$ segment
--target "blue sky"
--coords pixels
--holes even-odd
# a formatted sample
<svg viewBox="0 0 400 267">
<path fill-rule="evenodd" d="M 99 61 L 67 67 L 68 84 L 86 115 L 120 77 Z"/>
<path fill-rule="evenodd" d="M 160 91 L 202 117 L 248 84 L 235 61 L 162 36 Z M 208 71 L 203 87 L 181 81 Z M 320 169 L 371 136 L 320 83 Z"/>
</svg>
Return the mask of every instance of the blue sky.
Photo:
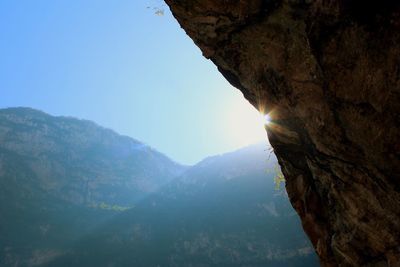
<svg viewBox="0 0 400 267">
<path fill-rule="evenodd" d="M 184 33 L 162 2 L 155 0 L 127 1 L 91 0 L 80 1 L 62 0 L 18 0 L 1 0 L 0 8 L 0 108 L 19 106 L 33 107 L 55 115 L 64 115 L 88 119 L 144 142 L 181 163 L 192 164 L 209 155 L 224 153 L 266 138 L 259 114 L 243 97 L 241 93 L 228 84 L 210 61 L 203 58 L 200 51 Z M 164 8 L 165 16 L 158 16 L 147 6 Z"/>
</svg>

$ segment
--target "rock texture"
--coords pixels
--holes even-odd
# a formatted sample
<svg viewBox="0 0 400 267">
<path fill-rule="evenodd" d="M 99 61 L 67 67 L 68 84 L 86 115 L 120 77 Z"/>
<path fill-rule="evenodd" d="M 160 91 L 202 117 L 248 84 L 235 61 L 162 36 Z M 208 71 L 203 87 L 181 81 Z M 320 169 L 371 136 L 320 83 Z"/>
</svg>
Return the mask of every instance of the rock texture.
<svg viewBox="0 0 400 267">
<path fill-rule="evenodd" d="M 269 113 L 274 122 L 267 127 L 269 138 L 287 179 L 287 190 L 292 204 L 300 216 L 305 230 L 314 245 L 323 266 L 400 266 L 400 26 L 400 5 L 398 1 L 318 0 L 166 0 L 174 15 L 188 34 L 201 49 L 204 56 L 212 60 L 227 80 L 241 91 L 250 102 L 263 112 Z"/>
</svg>

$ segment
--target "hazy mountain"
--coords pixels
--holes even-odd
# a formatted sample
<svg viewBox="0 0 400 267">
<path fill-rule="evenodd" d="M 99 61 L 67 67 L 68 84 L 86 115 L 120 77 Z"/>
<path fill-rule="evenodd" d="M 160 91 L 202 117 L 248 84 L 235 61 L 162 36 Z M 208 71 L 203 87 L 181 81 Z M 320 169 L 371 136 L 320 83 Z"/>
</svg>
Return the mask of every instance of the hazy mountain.
<svg viewBox="0 0 400 267">
<path fill-rule="evenodd" d="M 137 141 L 96 125 L 92 122 L 63 117 L 53 117 L 33 109 L 18 108 L 0 110 L 0 266 L 76 266 L 81 267 L 100 266 L 197 266 L 245 266 L 249 267 L 268 266 L 318 266 L 317 259 L 284 192 L 274 190 L 273 177 L 276 160 L 264 144 L 255 145 L 231 153 L 208 158 L 193 167 L 180 166 L 156 151 Z"/>
<path fill-rule="evenodd" d="M 92 122 L 65 117 L 52 117 L 42 112 L 26 108 L 0 109 L 0 156 L 6 162 L 17 163 L 18 171 L 24 171 L 25 175 L 17 177 L 19 185 L 33 182 L 36 186 L 29 186 L 29 190 L 42 190 L 54 196 L 76 204 L 97 205 L 102 202 L 127 206 L 131 205 L 149 193 L 155 191 L 162 185 L 168 182 L 183 171 L 185 167 L 178 165 L 165 156 L 142 143 L 128 137 L 119 135 L 112 131 L 101 127 Z M 1 182 L 10 179 L 9 175 L 1 175 Z M 1 170 L 8 167 L 5 163 Z"/>
</svg>

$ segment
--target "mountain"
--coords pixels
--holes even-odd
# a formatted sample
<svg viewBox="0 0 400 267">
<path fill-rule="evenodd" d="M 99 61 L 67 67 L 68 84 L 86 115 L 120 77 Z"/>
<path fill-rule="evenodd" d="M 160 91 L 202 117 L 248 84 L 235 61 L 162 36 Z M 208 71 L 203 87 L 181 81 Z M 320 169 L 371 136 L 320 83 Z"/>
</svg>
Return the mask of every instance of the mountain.
<svg viewBox="0 0 400 267">
<path fill-rule="evenodd" d="M 266 144 L 253 145 L 234 152 L 208 158 L 192 167 L 181 166 L 156 151 L 137 141 L 96 125 L 92 122 L 63 117 L 53 117 L 42 112 L 26 108 L 0 109 L 0 266 L 75 266 L 79 267 L 102 266 L 207 266 L 211 267 L 236 266 L 256 267 L 261 266 L 318 266 L 318 262 L 311 246 L 304 234 L 284 191 L 275 189 L 274 182 L 276 159 L 268 150 Z"/>
<path fill-rule="evenodd" d="M 29 186 L 28 191 L 37 190 L 43 190 L 52 195 L 72 203 L 87 205 L 97 205 L 104 202 L 111 205 L 116 204 L 126 206 L 133 204 L 149 193 L 155 191 L 161 186 L 185 170 L 185 168 L 144 144 L 128 137 L 119 135 L 112 131 L 101 127 L 92 122 L 65 117 L 53 117 L 42 112 L 26 108 L 0 109 L 0 156 L 5 159 L 14 158 L 13 162 L 18 162 L 18 171 L 26 171 L 26 175 L 18 178 L 20 184 L 28 184 L 33 182 L 35 186 Z M 2 176 L 4 182 L 10 176 Z"/>
<path fill-rule="evenodd" d="M 302 231 L 297 215 L 291 207 L 285 192 L 274 190 L 273 171 L 277 160 L 267 154 L 265 144 L 260 144 L 216 157 L 211 157 L 190 168 L 186 172 L 136 207 L 123 213 L 106 224 L 97 231 L 79 241 L 73 252 L 55 262 L 59 266 L 76 266 L 83 262 L 89 266 L 129 266 L 132 262 L 134 266 L 213 266 L 218 267 L 253 266 L 302 266 L 306 267 L 318 266 L 318 261 L 309 242 Z M 118 258 L 112 256 L 118 253 Z"/>
<path fill-rule="evenodd" d="M 66 249 L 70 243 L 111 217 L 116 212 L 133 206 L 139 201 L 162 186 L 176 176 L 187 168 L 172 161 L 162 154 L 131 138 L 119 135 L 112 131 L 101 127 L 92 122 L 64 117 L 54 117 L 39 111 L 27 108 L 0 109 L 0 266 L 34 266 L 47 261 Z"/>
</svg>

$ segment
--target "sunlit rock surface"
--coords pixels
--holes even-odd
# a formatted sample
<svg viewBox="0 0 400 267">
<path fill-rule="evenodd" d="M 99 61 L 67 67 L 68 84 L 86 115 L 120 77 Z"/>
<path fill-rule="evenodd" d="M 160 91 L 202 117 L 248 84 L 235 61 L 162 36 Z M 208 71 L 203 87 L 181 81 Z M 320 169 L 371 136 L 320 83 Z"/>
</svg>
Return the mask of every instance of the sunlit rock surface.
<svg viewBox="0 0 400 267">
<path fill-rule="evenodd" d="M 287 181 L 287 190 L 293 205 L 302 219 L 303 226 L 319 255 L 322 266 L 400 266 L 400 146 L 399 137 L 400 117 L 399 113 L 400 99 L 400 10 L 398 1 L 380 1 L 278 0 L 255 0 L 251 1 L 233 0 L 166 0 L 174 15 L 187 33 L 201 49 L 204 56 L 212 60 L 230 83 L 241 90 L 246 98 L 255 106 L 272 117 L 273 123 L 268 126 L 268 136 L 285 174 Z"/>
</svg>

